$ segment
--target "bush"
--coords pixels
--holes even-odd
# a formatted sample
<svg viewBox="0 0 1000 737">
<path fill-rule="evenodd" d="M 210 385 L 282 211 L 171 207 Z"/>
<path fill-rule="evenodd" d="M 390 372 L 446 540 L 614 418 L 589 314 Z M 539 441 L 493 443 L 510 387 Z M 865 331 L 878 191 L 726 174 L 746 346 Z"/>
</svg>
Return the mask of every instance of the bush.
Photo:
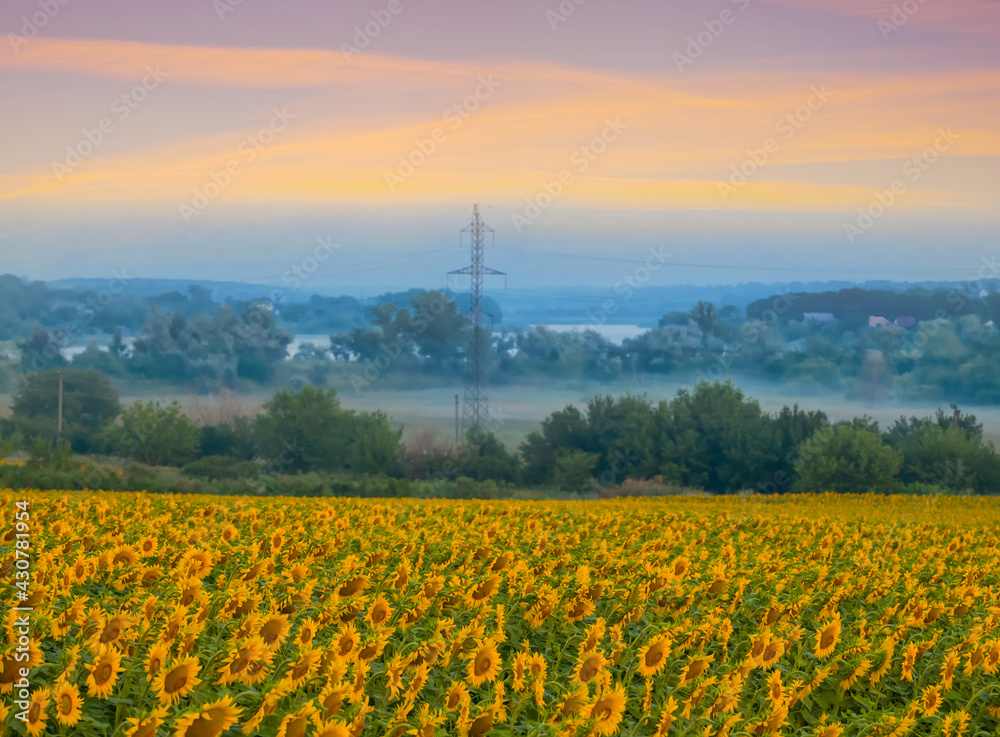
<svg viewBox="0 0 1000 737">
<path fill-rule="evenodd" d="M 140 461 L 149 465 L 167 465 L 180 466 L 195 458 L 200 451 L 198 427 L 182 413 L 178 403 L 174 402 L 164 407 L 158 402 L 136 402 L 122 413 L 120 425 L 110 425 L 105 432 L 107 440 L 114 450 L 124 457 Z"/>
<path fill-rule="evenodd" d="M 42 437 L 36 437 L 31 445 L 30 458 L 27 464 L 30 468 L 39 469 L 49 469 L 59 471 L 66 471 L 73 467 L 72 450 L 69 442 L 62 439 L 54 442 Z"/>
<path fill-rule="evenodd" d="M 358 414 L 341 408 L 335 390 L 325 390 L 306 385 L 297 391 L 287 390 L 279 391 L 263 405 L 265 413 L 257 417 L 256 427 L 261 455 L 286 471 L 352 471 L 360 473 L 381 473 L 396 474 L 401 472 L 400 445 L 401 431 L 392 428 L 386 415 L 379 412 Z"/>
<path fill-rule="evenodd" d="M 894 486 L 894 482 L 902 461 L 900 455 L 884 443 L 880 435 L 862 427 L 848 424 L 842 424 L 835 427 L 822 430 L 801 445 L 794 466 L 798 477 L 793 488 L 796 492 L 813 493 L 829 491 L 844 493 L 854 493 L 872 491 L 883 491 Z"/>
<path fill-rule="evenodd" d="M 238 459 L 229 456 L 217 455 L 208 455 L 189 462 L 182 467 L 181 472 L 187 477 L 213 480 L 237 478 L 236 468 L 239 463 Z"/>
</svg>

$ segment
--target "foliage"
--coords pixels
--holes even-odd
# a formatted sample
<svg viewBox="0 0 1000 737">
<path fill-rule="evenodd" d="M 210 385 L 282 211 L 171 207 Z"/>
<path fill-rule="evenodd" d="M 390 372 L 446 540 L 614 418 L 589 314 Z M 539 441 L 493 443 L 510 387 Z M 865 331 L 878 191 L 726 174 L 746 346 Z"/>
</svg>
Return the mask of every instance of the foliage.
<svg viewBox="0 0 1000 737">
<path fill-rule="evenodd" d="M 59 382 L 61 376 L 63 384 L 62 416 L 63 424 L 61 437 L 69 441 L 74 451 L 79 453 L 98 452 L 103 449 L 102 428 L 117 417 L 120 410 L 119 395 L 105 375 L 93 370 L 65 369 L 61 370 L 48 370 L 27 374 L 14 396 L 12 406 L 13 426 L 29 438 L 42 437 L 52 441 L 57 437 L 59 399 Z"/>
<path fill-rule="evenodd" d="M 30 447 L 30 458 L 27 464 L 30 468 L 41 470 L 45 469 L 59 471 L 66 471 L 73 466 L 72 451 L 70 443 L 64 439 L 53 441 L 43 437 L 35 437 Z"/>
<path fill-rule="evenodd" d="M 516 454 L 509 452 L 495 434 L 476 425 L 466 432 L 463 445 L 458 449 L 455 473 L 460 476 L 467 477 L 479 482 L 490 480 L 505 482 L 513 482 L 517 479 L 519 471 L 519 460 Z"/>
<path fill-rule="evenodd" d="M 342 408 L 334 390 L 326 390 L 307 385 L 296 391 L 282 389 L 263 404 L 264 413 L 256 419 L 256 434 L 261 456 L 283 471 L 351 471 L 361 473 L 401 473 L 400 431 L 392 427 L 387 416 L 382 413 L 356 413 Z"/>
<path fill-rule="evenodd" d="M 200 447 L 198 427 L 181 410 L 180 406 L 176 401 L 162 407 L 159 401 L 145 403 L 137 401 L 123 411 L 120 424 L 109 425 L 106 431 L 107 441 L 116 453 L 126 458 L 137 460 L 149 465 L 165 465 L 180 466 L 198 456 Z"/>
<path fill-rule="evenodd" d="M 806 493 L 824 491 L 851 493 L 888 489 L 900 470 L 903 458 L 898 453 L 884 443 L 880 435 L 870 429 L 846 423 L 820 431 L 801 446 L 794 466 L 798 477 L 794 487 L 794 491 Z"/>
</svg>

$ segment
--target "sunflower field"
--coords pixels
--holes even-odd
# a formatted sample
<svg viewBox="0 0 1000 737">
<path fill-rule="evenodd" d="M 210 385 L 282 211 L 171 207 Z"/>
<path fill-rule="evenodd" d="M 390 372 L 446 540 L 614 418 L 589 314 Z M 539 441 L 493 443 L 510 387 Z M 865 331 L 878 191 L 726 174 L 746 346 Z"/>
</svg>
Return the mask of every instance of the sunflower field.
<svg viewBox="0 0 1000 737">
<path fill-rule="evenodd" d="M 297 737 L 492 735 L 867 736 L 937 735 L 971 737 L 1000 734 L 1000 503 L 979 498 L 832 496 L 681 498 L 595 502 L 490 502 L 222 497 L 0 490 L 0 604 L 7 638 L 0 654 L 0 723 L 4 735 L 71 735 L 124 737 L 254 735 Z"/>
</svg>

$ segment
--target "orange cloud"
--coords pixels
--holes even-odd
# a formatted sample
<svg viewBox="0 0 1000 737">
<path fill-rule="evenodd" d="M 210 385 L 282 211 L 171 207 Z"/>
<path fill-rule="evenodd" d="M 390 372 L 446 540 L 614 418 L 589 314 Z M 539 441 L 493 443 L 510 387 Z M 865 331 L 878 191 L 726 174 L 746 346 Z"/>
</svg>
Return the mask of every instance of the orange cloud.
<svg viewBox="0 0 1000 737">
<path fill-rule="evenodd" d="M 336 86 L 337 96 L 303 88 L 295 105 L 296 121 L 241 170 L 219 199 L 228 202 L 413 202 L 465 200 L 472 191 L 484 198 L 524 200 L 565 169 L 575 175 L 565 201 L 625 208 L 708 208 L 721 206 L 716 184 L 769 137 L 780 139 L 780 150 L 728 206 L 764 209 L 838 209 L 863 203 L 877 184 L 896 175 L 898 159 L 918 154 L 934 140 L 936 127 L 954 127 L 962 136 L 948 157 L 1000 157 L 1000 72 L 886 74 L 702 72 L 697 75 L 625 75 L 552 65 L 498 62 L 487 68 L 359 54 L 351 64 L 338 52 L 164 46 L 112 41 L 69 41 L 38 38 L 15 54 L 0 48 L 0 68 L 42 70 L 132 80 L 157 64 L 178 84 L 181 103 L 193 86 L 218 85 L 213 112 L 225 111 L 230 90 Z M 0 197 L 90 202 L 154 201 L 170 212 L 239 155 L 237 146 L 253 128 L 244 119 L 231 123 L 229 130 L 203 129 L 202 116 L 193 116 L 182 130 L 161 124 L 153 114 L 129 130 L 140 140 L 123 153 L 111 141 L 60 182 L 37 169 L 0 177 Z M 972 167 L 954 164 L 910 194 L 907 201 L 928 209 L 990 208 L 989 179 Z M 468 79 L 482 73 L 495 74 L 504 84 L 467 117 L 446 119 L 435 100 L 460 101 L 468 94 Z M 569 157 L 599 136 L 608 119 L 619 119 L 628 129 L 583 171 Z M 830 99 L 782 138 L 775 125 L 804 106 L 817 85 L 830 89 Z M 389 187 L 386 177 L 439 130 L 444 136 L 398 187 Z M 391 101 L 378 112 L 359 113 L 372 98 Z"/>
</svg>

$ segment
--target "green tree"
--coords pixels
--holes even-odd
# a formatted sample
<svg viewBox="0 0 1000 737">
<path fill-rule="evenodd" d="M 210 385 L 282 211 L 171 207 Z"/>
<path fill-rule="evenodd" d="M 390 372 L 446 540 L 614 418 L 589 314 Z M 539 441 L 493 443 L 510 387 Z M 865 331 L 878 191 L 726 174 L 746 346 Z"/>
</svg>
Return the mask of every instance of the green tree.
<svg viewBox="0 0 1000 737">
<path fill-rule="evenodd" d="M 712 302 L 700 301 L 692 308 L 689 314 L 691 319 L 698 325 L 704 335 L 708 335 L 712 334 L 718 316 L 716 308 Z"/>
<path fill-rule="evenodd" d="M 518 460 L 516 454 L 509 452 L 495 434 L 475 425 L 466 433 L 463 446 L 459 450 L 457 471 L 459 475 L 479 481 L 491 480 L 514 482 L 518 471 Z"/>
<path fill-rule="evenodd" d="M 69 363 L 60 351 L 65 347 L 63 339 L 56 335 L 51 334 L 44 326 L 36 325 L 30 338 L 22 341 L 17 341 L 16 345 L 21 353 L 21 366 L 24 371 L 33 371 L 42 372 L 50 368 L 65 366 Z"/>
<path fill-rule="evenodd" d="M 125 375 L 125 367 L 115 353 L 101 349 L 96 339 L 90 342 L 85 350 L 74 356 L 71 363 L 74 368 L 95 370 L 110 376 L 120 377 Z"/>
<path fill-rule="evenodd" d="M 459 311 L 458 304 L 439 291 L 430 290 L 411 297 L 411 310 L 406 330 L 408 337 L 417 347 L 420 354 L 433 361 L 440 362 L 460 359 L 467 348 L 471 333 L 471 319 Z"/>
<path fill-rule="evenodd" d="M 564 491 L 580 491 L 586 489 L 593 478 L 593 471 L 599 459 L 599 454 L 570 449 L 563 449 L 557 454 L 553 474 L 553 483 L 560 489 Z"/>
<path fill-rule="evenodd" d="M 41 436 L 53 442 L 57 435 L 60 374 L 63 382 L 63 402 L 62 409 L 63 425 L 61 437 L 69 441 L 75 453 L 89 453 L 103 450 L 102 429 L 117 416 L 121 408 L 118 393 L 104 374 L 94 370 L 65 369 L 60 371 L 49 370 L 28 374 L 14 396 L 12 411 L 14 426 L 29 438 Z"/>
<path fill-rule="evenodd" d="M 756 401 L 748 398 L 730 382 L 699 382 L 691 393 L 682 389 L 668 407 L 659 412 L 659 434 L 662 450 L 662 475 L 686 486 L 700 487 L 713 492 L 731 492 L 753 487 L 765 481 L 778 453 L 773 441 L 771 420 Z"/>
<path fill-rule="evenodd" d="M 902 459 L 898 453 L 884 443 L 880 435 L 868 429 L 846 423 L 822 430 L 800 446 L 794 466 L 798 477 L 794 486 L 794 491 L 809 493 L 829 491 L 843 493 L 855 493 L 884 490 L 890 488 L 901 467 Z"/>
<path fill-rule="evenodd" d="M 113 450 L 125 457 L 150 465 L 165 465 L 180 466 L 195 458 L 200 452 L 199 430 L 195 423 L 182 413 L 180 406 L 176 401 L 162 407 L 159 401 L 144 403 L 138 400 L 122 412 L 121 423 L 110 424 L 106 431 L 106 437 Z"/>
<path fill-rule="evenodd" d="M 348 470 L 359 473 L 373 474 L 400 475 L 402 471 L 402 459 L 401 444 L 402 428 L 394 428 L 384 413 L 377 411 L 372 413 L 348 414 L 350 440 L 347 451 L 345 465 Z"/>
<path fill-rule="evenodd" d="M 265 458 L 281 462 L 289 471 L 342 470 L 348 463 L 347 451 L 351 430 L 351 412 L 342 409 L 334 389 L 327 390 L 306 385 L 297 390 L 280 390 L 263 404 L 264 413 L 256 418 L 256 432 L 261 455 Z"/>
<path fill-rule="evenodd" d="M 542 422 L 540 430 L 530 432 L 520 446 L 521 455 L 524 460 L 524 472 L 526 483 L 544 485 L 552 482 L 557 454 L 562 450 L 577 450 L 593 452 L 596 448 L 586 419 L 578 408 L 569 405 L 562 410 L 554 412 Z M 600 456 L 595 453 L 595 458 Z"/>
</svg>

